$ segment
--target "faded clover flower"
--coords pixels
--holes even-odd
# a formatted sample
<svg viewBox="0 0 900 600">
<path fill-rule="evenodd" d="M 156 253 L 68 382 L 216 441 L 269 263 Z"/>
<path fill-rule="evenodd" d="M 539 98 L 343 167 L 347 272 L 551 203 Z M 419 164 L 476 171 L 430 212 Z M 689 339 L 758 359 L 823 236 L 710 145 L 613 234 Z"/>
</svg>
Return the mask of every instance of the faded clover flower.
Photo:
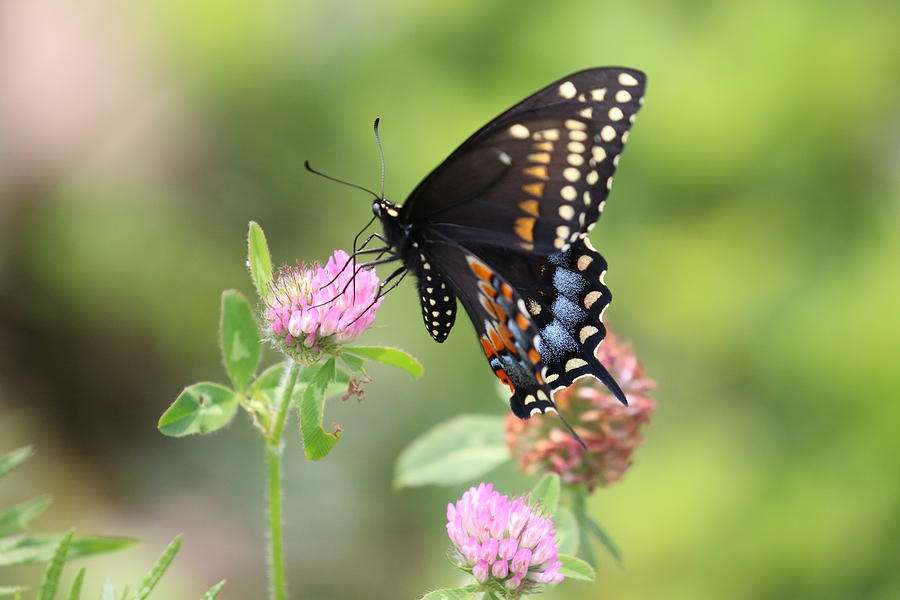
<svg viewBox="0 0 900 600">
<path fill-rule="evenodd" d="M 265 300 L 264 316 L 269 335 L 276 347 L 300 362 L 307 364 L 313 362 L 323 353 L 333 354 L 343 345 L 358 337 L 374 323 L 375 313 L 380 305 L 378 275 L 371 269 L 352 266 L 348 253 L 337 249 L 323 267 L 317 264 L 282 267 L 271 284 L 270 292 Z"/>
<path fill-rule="evenodd" d="M 447 504 L 447 532 L 452 543 L 451 558 L 457 566 L 471 573 L 479 583 L 501 590 L 509 597 L 516 598 L 523 593 L 535 592 L 544 584 L 554 584 L 563 581 L 553 522 L 529 505 L 524 498 L 511 499 L 495 490 L 491 484 L 483 483 L 466 491 L 457 502 Z"/>
<path fill-rule="evenodd" d="M 627 396 L 629 406 L 624 406 L 610 394 L 602 383 L 592 378 L 583 378 L 555 395 L 555 401 L 562 416 L 569 422 L 588 447 L 583 449 L 554 415 L 537 415 L 525 422 L 509 414 L 506 421 L 506 439 L 511 452 L 525 472 L 550 471 L 559 474 L 564 483 L 581 486 L 590 492 L 597 487 L 611 484 L 619 480 L 629 468 L 633 451 L 643 440 L 639 430 L 649 420 L 656 404 L 647 396 L 656 383 L 644 375 L 643 368 L 629 345 L 621 341 L 610 331 L 596 354 L 601 362 L 616 379 Z"/>
</svg>

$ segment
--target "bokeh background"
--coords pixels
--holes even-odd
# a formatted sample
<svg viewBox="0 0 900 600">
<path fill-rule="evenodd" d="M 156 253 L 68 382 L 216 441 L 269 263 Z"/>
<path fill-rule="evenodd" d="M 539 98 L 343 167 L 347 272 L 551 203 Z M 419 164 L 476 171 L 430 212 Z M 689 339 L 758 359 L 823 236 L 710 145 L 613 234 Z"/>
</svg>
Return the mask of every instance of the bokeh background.
<svg viewBox="0 0 900 600">
<path fill-rule="evenodd" d="M 140 548 L 88 561 L 88 585 L 95 591 L 107 575 L 120 585 L 135 580 L 174 534 L 184 532 L 185 546 L 159 598 L 194 598 L 219 578 L 229 578 L 223 599 L 264 597 L 263 448 L 243 416 L 225 433 L 199 439 L 168 440 L 155 431 L 156 418 L 187 382 L 225 378 L 215 352 L 218 297 L 224 287 L 252 291 L 244 266 L 246 224 L 251 218 L 263 224 L 277 260 L 321 258 L 349 241 L 370 214 L 366 196 L 305 174 L 304 158 L 334 174 L 376 186 L 378 162 L 370 127 L 375 115 L 383 118 L 389 196 L 398 201 L 465 136 L 511 103 L 566 72 L 601 64 L 637 66 L 649 74 L 648 96 L 593 243 L 608 257 L 615 302 L 607 314 L 620 336 L 631 340 L 658 386 L 658 409 L 633 469 L 620 484 L 594 495 L 591 507 L 624 549 L 625 565 L 602 560 L 596 585 L 567 584 L 545 597 L 641 599 L 900 598 L 900 86 L 900 4 L 893 2 L 519 2 L 330 2 L 171 0 L 150 2 L 6 0 L 0 4 L 0 451 L 33 442 L 39 454 L 0 489 L 0 504 L 49 491 L 57 503 L 36 527 L 139 536 Z M 345 437 L 324 464 L 307 464 L 293 435 L 287 464 L 289 573 L 297 599 L 404 598 L 457 580 L 445 560 L 444 506 L 460 489 L 392 490 L 392 463 L 401 448 L 428 427 L 459 412 L 502 412 L 491 376 L 465 320 L 442 347 L 432 343 L 422 327 L 411 282 L 390 296 L 369 339 L 401 346 L 422 358 L 428 373 L 420 382 L 378 367 L 365 402 L 330 403 L 327 418 L 343 425 Z M 491 476 L 511 493 L 530 484 L 508 467 Z M 15 573 L 36 582 L 38 570 Z"/>
</svg>

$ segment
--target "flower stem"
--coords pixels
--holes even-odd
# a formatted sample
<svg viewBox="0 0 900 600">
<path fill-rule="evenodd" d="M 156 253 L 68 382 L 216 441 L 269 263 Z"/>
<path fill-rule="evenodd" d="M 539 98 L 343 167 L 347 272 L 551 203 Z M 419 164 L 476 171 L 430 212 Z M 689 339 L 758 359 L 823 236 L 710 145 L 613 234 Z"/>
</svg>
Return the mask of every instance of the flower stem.
<svg viewBox="0 0 900 600">
<path fill-rule="evenodd" d="M 266 440 L 266 450 L 268 477 L 268 509 L 270 550 L 269 555 L 270 565 L 270 596 L 272 600 L 286 600 L 286 586 L 284 562 L 282 504 L 282 470 L 281 461 L 283 450 L 282 440 L 287 416 L 290 408 L 293 392 L 298 376 L 299 369 L 295 361 L 288 361 L 285 373 L 281 382 L 279 403 L 272 428 Z"/>
</svg>

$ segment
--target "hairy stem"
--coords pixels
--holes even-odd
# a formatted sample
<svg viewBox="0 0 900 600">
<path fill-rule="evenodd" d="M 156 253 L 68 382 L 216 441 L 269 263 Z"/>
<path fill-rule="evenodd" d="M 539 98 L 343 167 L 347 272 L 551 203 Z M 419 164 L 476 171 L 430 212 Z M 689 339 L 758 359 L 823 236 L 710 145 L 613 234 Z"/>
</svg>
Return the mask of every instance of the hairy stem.
<svg viewBox="0 0 900 600">
<path fill-rule="evenodd" d="M 290 409 L 293 392 L 298 376 L 299 369 L 295 361 L 289 361 L 279 389 L 278 407 L 274 422 L 266 442 L 266 449 L 268 480 L 268 506 L 270 550 L 269 555 L 270 565 L 270 599 L 275 600 L 286 600 L 286 586 L 284 562 L 282 503 L 282 469 L 281 462 L 283 450 L 282 440 L 288 413 Z"/>
</svg>

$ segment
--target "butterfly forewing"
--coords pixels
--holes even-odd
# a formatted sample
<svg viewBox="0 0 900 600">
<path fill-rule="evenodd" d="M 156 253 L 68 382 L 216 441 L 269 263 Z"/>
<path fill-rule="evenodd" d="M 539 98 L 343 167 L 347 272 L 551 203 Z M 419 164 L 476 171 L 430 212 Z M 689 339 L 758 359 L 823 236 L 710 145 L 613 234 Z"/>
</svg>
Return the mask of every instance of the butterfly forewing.
<svg viewBox="0 0 900 600">
<path fill-rule="evenodd" d="M 589 230 L 602 212 L 627 135 L 643 97 L 645 80 L 642 73 L 629 69 L 605 68 L 580 72 L 553 83 L 504 113 L 467 140 L 415 190 L 403 208 L 407 218 L 454 230 L 446 232 L 459 241 L 489 235 L 513 243 L 526 250 L 546 255 L 563 248 L 581 233 Z"/>
</svg>

